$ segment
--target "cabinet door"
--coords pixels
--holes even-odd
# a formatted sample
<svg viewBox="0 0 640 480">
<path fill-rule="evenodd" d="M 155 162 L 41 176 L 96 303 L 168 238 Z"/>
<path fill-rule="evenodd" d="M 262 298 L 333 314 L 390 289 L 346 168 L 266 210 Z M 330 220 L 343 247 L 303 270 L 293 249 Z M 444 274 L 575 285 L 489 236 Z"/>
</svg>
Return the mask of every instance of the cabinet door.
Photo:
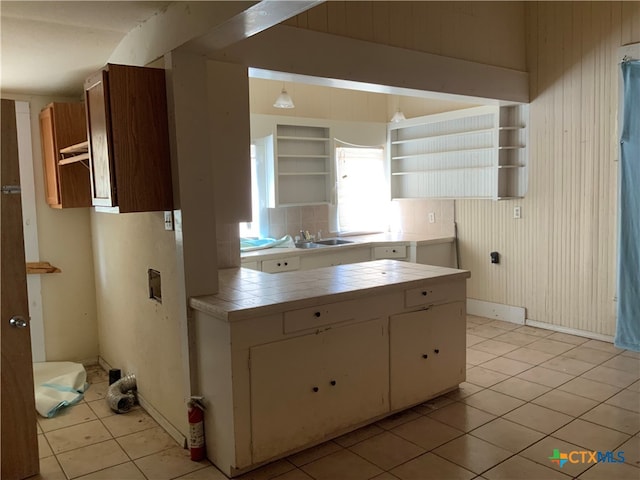
<svg viewBox="0 0 640 480">
<path fill-rule="evenodd" d="M 55 139 L 55 134 L 53 114 L 53 105 L 49 105 L 42 110 L 39 117 L 45 180 L 45 192 L 47 205 L 56 206 L 60 205 L 60 200 L 58 188 L 58 183 L 57 164 L 58 160 L 57 155 L 58 148 Z"/>
<path fill-rule="evenodd" d="M 91 187 L 92 191 L 92 202 L 94 206 L 113 206 L 117 205 L 114 178 L 114 171 L 111 161 L 111 140 L 108 89 L 108 79 L 106 71 L 100 71 L 90 77 L 85 84 L 85 93 L 89 139 Z"/>
<path fill-rule="evenodd" d="M 388 341 L 385 324 L 380 318 L 358 324 L 250 348 L 251 382 L 252 461 L 256 463 L 324 438 L 329 434 L 388 411 Z"/>
<path fill-rule="evenodd" d="M 390 384 L 391 411 L 417 404 L 461 383 L 465 379 L 466 345 L 465 309 L 464 302 L 454 302 L 411 313 L 401 314 L 390 317 Z"/>
</svg>

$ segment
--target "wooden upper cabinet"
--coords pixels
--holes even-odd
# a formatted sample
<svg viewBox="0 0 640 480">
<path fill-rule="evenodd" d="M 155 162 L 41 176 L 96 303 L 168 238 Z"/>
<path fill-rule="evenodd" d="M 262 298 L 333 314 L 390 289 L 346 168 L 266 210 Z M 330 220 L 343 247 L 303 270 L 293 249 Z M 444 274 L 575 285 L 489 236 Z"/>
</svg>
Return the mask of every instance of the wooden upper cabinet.
<svg viewBox="0 0 640 480">
<path fill-rule="evenodd" d="M 173 205 L 165 79 L 164 70 L 109 64 L 102 70 L 89 77 L 85 83 L 85 91 L 89 137 L 91 188 L 94 206 L 115 207 L 119 213 L 150 211 L 171 210 Z"/>
<path fill-rule="evenodd" d="M 46 201 L 52 208 L 85 207 L 91 207 L 91 197 L 88 164 L 81 162 L 60 165 L 60 150 L 85 141 L 87 136 L 84 105 L 80 103 L 51 103 L 42 110 L 39 117 L 43 157 Z"/>
</svg>

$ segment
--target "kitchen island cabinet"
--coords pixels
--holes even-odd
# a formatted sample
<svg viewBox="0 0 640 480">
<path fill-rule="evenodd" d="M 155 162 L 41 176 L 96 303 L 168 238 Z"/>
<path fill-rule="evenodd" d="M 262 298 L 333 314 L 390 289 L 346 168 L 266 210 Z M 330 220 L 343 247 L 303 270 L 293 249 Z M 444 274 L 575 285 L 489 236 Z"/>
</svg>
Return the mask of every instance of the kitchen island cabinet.
<svg viewBox="0 0 640 480">
<path fill-rule="evenodd" d="M 269 462 L 338 436 L 454 389 L 465 379 L 465 308 L 467 271 L 391 260 L 378 260 L 303 271 L 294 271 L 272 274 L 240 268 L 220 270 L 220 291 L 216 295 L 192 298 L 189 305 L 195 310 L 194 321 L 196 394 L 203 396 L 207 407 L 205 418 L 208 457 L 227 475 L 235 476 Z"/>
</svg>

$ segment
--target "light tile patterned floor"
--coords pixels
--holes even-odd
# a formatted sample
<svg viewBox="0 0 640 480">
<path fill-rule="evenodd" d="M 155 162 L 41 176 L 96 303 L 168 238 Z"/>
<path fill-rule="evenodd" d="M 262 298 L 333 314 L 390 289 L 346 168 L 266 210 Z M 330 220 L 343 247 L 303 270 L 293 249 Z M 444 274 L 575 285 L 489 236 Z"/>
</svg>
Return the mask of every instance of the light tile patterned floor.
<svg viewBox="0 0 640 480">
<path fill-rule="evenodd" d="M 536 328 L 470 316 L 467 320 L 467 381 L 456 391 L 356 431 L 271 464 L 242 476 L 241 480 L 342 480 L 374 479 L 378 480 L 479 479 L 640 479 L 640 354 L 616 349 L 611 344 Z M 124 415 L 114 415 L 103 402 L 108 376 L 98 367 L 87 368 L 90 387 L 83 402 L 52 419 L 38 418 L 38 429 L 42 479 L 179 479 L 225 480 L 225 476 L 208 462 L 190 462 L 188 454 L 139 407 Z M 549 461 L 554 449 L 566 452 L 577 450 L 624 451 L 625 464 L 601 463 L 597 464 L 567 463 L 561 470 Z"/>
</svg>

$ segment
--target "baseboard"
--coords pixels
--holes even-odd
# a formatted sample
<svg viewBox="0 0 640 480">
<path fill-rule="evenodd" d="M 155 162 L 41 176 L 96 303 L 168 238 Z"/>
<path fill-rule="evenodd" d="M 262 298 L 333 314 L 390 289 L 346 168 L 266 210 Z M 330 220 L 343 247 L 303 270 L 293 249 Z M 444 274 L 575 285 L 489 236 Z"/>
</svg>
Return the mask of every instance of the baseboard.
<svg viewBox="0 0 640 480">
<path fill-rule="evenodd" d="M 174 439 L 178 444 L 183 446 L 183 448 L 187 448 L 187 438 L 175 427 L 151 404 L 146 400 L 144 396 L 139 393 L 137 396 L 140 406 Z M 185 417 L 187 414 L 186 407 L 185 409 Z"/>
<path fill-rule="evenodd" d="M 513 306 L 467 298 L 467 314 L 500 320 L 522 325 L 525 325 L 525 308 Z"/>
<path fill-rule="evenodd" d="M 554 331 L 561 333 L 564 333 L 578 336 L 606 342 L 613 343 L 614 337 L 610 335 L 606 335 L 577 329 L 560 326 L 538 321 L 527 319 L 525 325 Z"/>
<path fill-rule="evenodd" d="M 187 449 L 187 438 L 163 416 L 150 402 L 148 402 L 144 396 L 138 392 L 137 396 L 140 406 L 180 445 Z M 102 357 L 98 357 L 98 363 L 107 372 L 112 368 Z M 186 414 L 186 408 L 185 410 L 185 416 Z"/>
</svg>

